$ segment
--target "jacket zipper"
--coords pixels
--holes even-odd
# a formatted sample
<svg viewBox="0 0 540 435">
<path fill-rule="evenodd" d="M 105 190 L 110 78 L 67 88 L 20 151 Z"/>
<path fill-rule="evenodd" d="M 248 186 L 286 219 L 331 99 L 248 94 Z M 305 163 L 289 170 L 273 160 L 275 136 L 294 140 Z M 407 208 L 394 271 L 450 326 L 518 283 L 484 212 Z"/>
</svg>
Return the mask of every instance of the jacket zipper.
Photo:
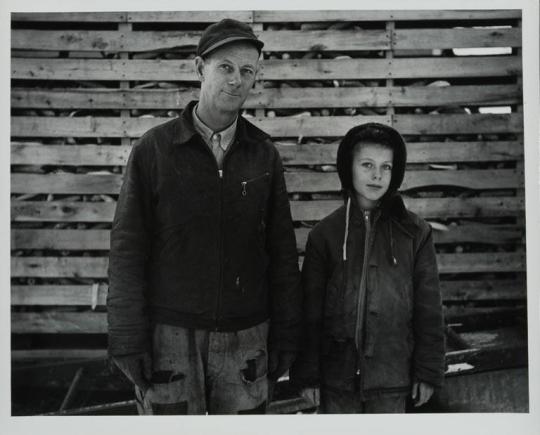
<svg viewBox="0 0 540 435">
<path fill-rule="evenodd" d="M 247 194 L 247 189 L 246 191 L 247 184 L 258 180 L 268 176 L 271 174 L 269 172 L 265 172 L 265 173 L 259 176 L 241 182 L 242 190 L 242 196 L 246 196 Z"/>
<path fill-rule="evenodd" d="M 369 258 L 369 245 L 371 234 L 370 211 L 363 211 L 365 227 L 364 255 L 361 273 L 361 279 L 357 303 L 355 331 L 355 342 L 358 353 L 361 351 L 360 345 L 359 328 L 363 319 L 363 313 L 366 284 L 366 271 Z"/>
<path fill-rule="evenodd" d="M 219 281 L 218 285 L 216 302 L 215 313 L 215 330 L 218 331 L 219 330 L 219 326 L 221 307 L 221 301 L 223 289 L 223 231 L 224 233 L 223 224 L 223 177 L 224 173 L 223 169 L 219 170 L 218 168 L 219 186 L 220 209 L 219 222 L 219 228 L 220 228 L 218 237 L 219 237 L 218 247 L 219 253 Z"/>
</svg>

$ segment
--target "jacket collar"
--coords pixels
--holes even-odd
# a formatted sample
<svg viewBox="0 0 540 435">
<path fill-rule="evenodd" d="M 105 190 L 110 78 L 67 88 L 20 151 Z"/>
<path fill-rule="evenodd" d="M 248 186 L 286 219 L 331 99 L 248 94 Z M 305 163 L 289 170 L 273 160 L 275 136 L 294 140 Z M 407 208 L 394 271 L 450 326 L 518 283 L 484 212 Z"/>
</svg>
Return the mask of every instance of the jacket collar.
<svg viewBox="0 0 540 435">
<path fill-rule="evenodd" d="M 193 117 L 193 109 L 198 101 L 194 100 L 188 103 L 176 120 L 174 127 L 174 135 L 173 144 L 178 145 L 182 145 L 188 143 L 192 139 L 194 135 L 198 134 L 194 126 Z M 256 142 L 260 140 L 267 140 L 270 136 L 246 120 L 246 119 L 239 115 L 237 119 L 236 136 L 240 143 L 252 142 Z"/>
</svg>

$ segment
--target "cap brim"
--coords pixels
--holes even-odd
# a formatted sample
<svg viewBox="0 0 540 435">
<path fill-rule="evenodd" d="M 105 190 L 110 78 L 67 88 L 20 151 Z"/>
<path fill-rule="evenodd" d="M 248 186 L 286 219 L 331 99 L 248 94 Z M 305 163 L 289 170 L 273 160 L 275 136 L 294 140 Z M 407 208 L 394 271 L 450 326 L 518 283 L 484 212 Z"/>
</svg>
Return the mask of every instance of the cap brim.
<svg viewBox="0 0 540 435">
<path fill-rule="evenodd" d="M 203 56 L 220 47 L 226 44 L 237 41 L 245 41 L 250 43 L 254 45 L 260 52 L 265 44 L 260 40 L 247 37 L 243 36 L 231 36 L 231 37 L 221 40 L 210 46 L 206 50 L 199 54 L 199 56 Z"/>
</svg>

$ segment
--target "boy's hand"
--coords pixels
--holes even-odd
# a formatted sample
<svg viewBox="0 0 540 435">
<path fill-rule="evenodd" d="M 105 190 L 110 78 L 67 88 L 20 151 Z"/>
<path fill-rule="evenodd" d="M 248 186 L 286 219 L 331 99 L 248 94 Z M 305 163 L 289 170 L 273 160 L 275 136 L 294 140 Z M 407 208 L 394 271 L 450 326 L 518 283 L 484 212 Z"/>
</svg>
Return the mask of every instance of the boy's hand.
<svg viewBox="0 0 540 435">
<path fill-rule="evenodd" d="M 150 380 L 152 375 L 152 361 L 149 353 L 144 353 L 140 354 L 137 354 L 113 357 L 113 361 L 132 383 L 137 386 L 145 393 L 151 386 Z"/>
<path fill-rule="evenodd" d="M 427 402 L 431 397 L 433 395 L 434 389 L 430 384 L 421 381 L 419 382 L 414 382 L 412 387 L 412 391 L 411 395 L 414 403 L 414 406 L 417 407 L 421 406 Z"/>
<path fill-rule="evenodd" d="M 319 406 L 320 402 L 320 388 L 318 387 L 311 387 L 309 388 L 305 388 L 300 391 L 300 393 L 301 397 L 309 401 L 315 406 Z"/>
</svg>

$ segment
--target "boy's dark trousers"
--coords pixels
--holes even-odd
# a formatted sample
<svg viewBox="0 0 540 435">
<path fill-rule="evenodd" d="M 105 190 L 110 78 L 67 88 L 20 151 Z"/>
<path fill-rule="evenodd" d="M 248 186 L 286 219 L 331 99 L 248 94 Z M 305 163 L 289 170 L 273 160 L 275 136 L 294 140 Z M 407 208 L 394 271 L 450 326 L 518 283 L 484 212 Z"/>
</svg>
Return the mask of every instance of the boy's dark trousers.
<svg viewBox="0 0 540 435">
<path fill-rule="evenodd" d="M 246 413 L 265 414 L 268 396 L 267 353 L 268 321 L 250 328 L 233 332 L 219 332 L 189 329 L 176 326 L 160 324 L 156 325 L 153 334 L 153 372 L 151 388 L 145 392 L 135 386 L 139 414 L 148 415 L 181 414 L 242 414 Z"/>
</svg>

